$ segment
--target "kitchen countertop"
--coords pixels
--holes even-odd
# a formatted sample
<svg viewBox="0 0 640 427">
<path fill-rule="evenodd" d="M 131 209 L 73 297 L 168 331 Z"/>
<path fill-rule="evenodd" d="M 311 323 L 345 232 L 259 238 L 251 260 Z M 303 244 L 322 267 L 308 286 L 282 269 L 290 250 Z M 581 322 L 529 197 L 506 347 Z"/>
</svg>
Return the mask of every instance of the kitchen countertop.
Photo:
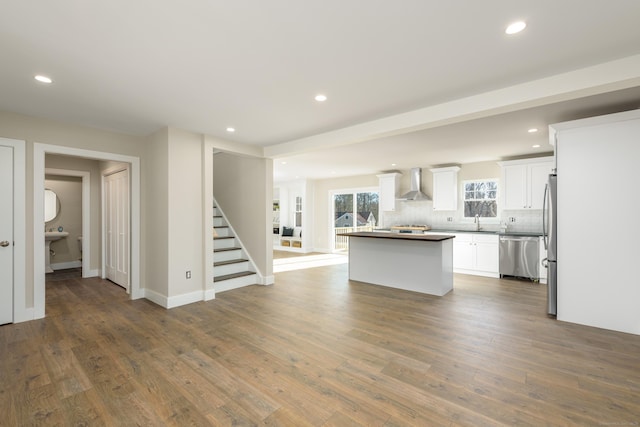
<svg viewBox="0 0 640 427">
<path fill-rule="evenodd" d="M 454 238 L 454 236 L 443 235 L 425 234 L 398 233 L 388 232 L 353 232 L 351 233 L 340 233 L 339 236 L 356 237 L 362 237 L 373 238 L 388 239 L 407 240 L 428 241 L 439 242 L 445 240 Z"/>
</svg>

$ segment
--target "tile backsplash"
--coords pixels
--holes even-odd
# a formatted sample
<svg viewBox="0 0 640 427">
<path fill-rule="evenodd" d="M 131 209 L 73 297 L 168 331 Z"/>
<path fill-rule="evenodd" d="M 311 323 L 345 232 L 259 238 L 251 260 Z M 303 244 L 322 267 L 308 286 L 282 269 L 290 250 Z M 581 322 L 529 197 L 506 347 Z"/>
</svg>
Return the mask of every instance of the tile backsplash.
<svg viewBox="0 0 640 427">
<path fill-rule="evenodd" d="M 432 225 L 433 205 L 433 201 L 396 201 L 396 211 L 384 212 L 384 223 L 381 225 L 386 228 L 396 225 L 409 225 L 413 224 L 420 225 Z"/>
<path fill-rule="evenodd" d="M 432 201 L 397 201 L 397 211 L 389 212 L 384 212 L 384 221 L 382 225 L 385 229 L 394 225 L 419 224 L 425 224 L 437 229 L 443 229 L 452 228 L 460 230 L 473 230 L 475 225 L 462 217 L 462 210 L 454 211 L 433 211 Z M 502 225 L 507 224 L 507 231 L 530 232 L 542 232 L 542 210 L 501 210 L 500 223 L 481 223 L 484 230 L 499 231 Z M 515 221 L 509 221 L 513 217 Z M 448 221 L 449 217 L 453 221 Z"/>
<path fill-rule="evenodd" d="M 542 210 L 503 210 L 502 212 L 501 221 L 507 223 L 507 231 L 536 232 L 542 232 Z M 515 222 L 510 222 L 508 218 L 515 218 Z"/>
</svg>

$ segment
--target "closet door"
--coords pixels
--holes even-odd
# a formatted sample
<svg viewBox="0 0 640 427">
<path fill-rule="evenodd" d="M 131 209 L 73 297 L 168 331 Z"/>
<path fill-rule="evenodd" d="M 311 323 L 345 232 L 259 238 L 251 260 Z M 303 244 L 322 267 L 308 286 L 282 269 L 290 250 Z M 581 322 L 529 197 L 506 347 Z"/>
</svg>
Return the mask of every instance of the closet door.
<svg viewBox="0 0 640 427">
<path fill-rule="evenodd" d="M 0 324 L 13 323 L 13 253 L 14 249 L 13 226 L 13 151 L 12 147 L 0 146 L 0 200 L 3 200 L 0 204 Z"/>
<path fill-rule="evenodd" d="M 130 198 L 129 189 L 129 178 L 128 169 L 104 176 L 105 206 L 105 262 L 106 278 L 123 287 L 128 291 L 130 282 L 129 277 L 130 214 L 129 203 Z"/>
</svg>

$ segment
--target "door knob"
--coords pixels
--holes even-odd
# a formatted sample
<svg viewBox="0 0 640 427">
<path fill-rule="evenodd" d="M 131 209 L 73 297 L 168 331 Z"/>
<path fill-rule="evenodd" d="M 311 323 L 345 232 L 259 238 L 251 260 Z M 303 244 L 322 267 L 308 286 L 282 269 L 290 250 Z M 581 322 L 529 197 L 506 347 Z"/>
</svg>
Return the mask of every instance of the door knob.
<svg viewBox="0 0 640 427">
<path fill-rule="evenodd" d="M 0 244 L 1 247 L 6 247 L 10 245 L 10 242 L 5 240 L 6 241 L 1 241 Z"/>
</svg>

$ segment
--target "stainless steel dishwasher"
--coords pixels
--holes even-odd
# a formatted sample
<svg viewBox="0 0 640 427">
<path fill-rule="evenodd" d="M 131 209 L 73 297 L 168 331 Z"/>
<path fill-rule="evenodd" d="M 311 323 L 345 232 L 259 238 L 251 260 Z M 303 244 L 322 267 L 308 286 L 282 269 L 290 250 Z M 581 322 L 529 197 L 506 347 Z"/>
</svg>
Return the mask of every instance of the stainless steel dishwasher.
<svg viewBox="0 0 640 427">
<path fill-rule="evenodd" d="M 539 238 L 537 237 L 510 235 L 501 235 L 499 243 L 499 272 L 501 277 L 506 276 L 510 276 L 534 279 L 538 281 L 540 277 L 539 270 Z"/>
</svg>

